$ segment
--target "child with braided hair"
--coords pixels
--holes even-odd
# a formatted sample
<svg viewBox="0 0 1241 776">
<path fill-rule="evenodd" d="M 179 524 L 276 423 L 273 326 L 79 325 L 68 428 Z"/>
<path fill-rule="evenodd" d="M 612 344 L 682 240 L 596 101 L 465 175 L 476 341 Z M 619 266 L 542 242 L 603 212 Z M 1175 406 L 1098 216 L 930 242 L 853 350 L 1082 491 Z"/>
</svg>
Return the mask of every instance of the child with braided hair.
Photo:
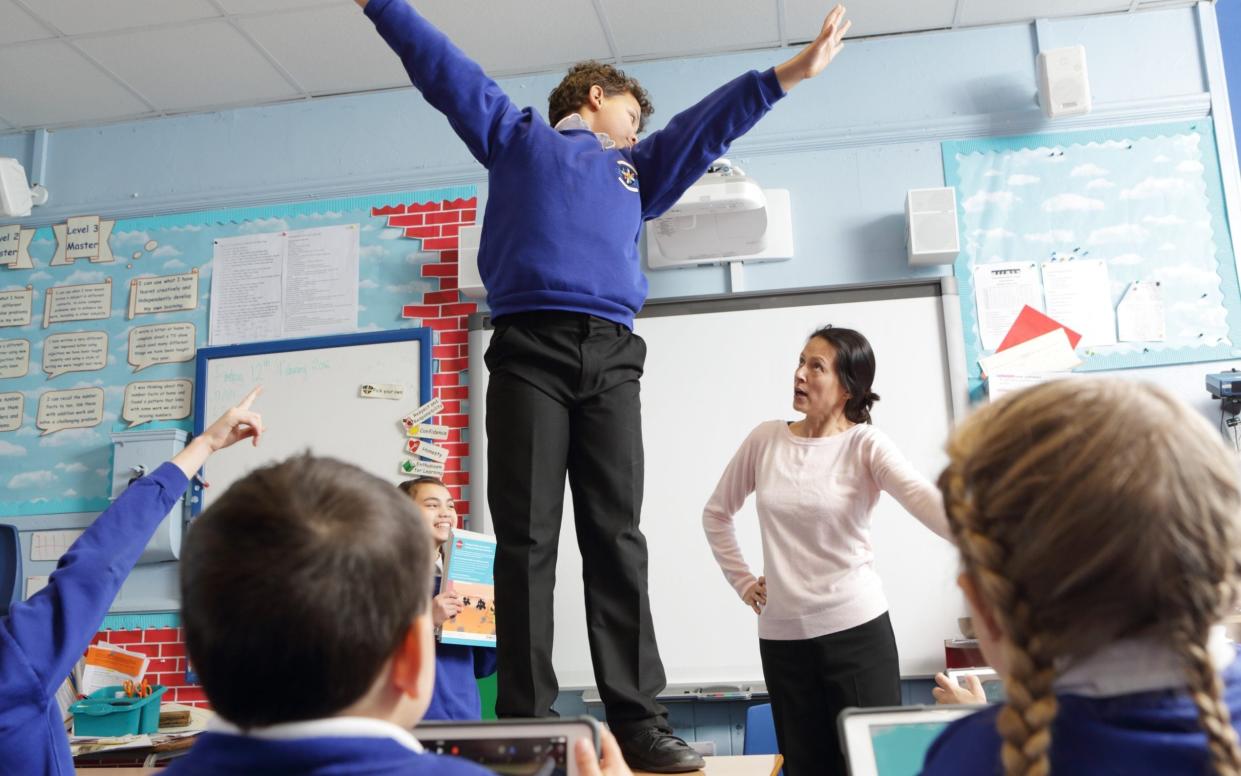
<svg viewBox="0 0 1241 776">
<path fill-rule="evenodd" d="M 1241 495 L 1235 458 L 1203 418 L 1161 390 L 1135 382 L 1103 379 L 1052 382 L 1031 388 L 979 410 L 959 427 L 948 444 L 949 463 L 938 482 L 963 563 L 959 583 L 971 607 L 983 652 L 1004 679 L 1007 701 L 952 723 L 927 754 L 924 776 L 1087 774 L 1241 774 L 1241 754 L 1235 720 L 1241 718 L 1241 666 L 1219 623 L 1236 606 L 1241 572 Z"/>
</svg>

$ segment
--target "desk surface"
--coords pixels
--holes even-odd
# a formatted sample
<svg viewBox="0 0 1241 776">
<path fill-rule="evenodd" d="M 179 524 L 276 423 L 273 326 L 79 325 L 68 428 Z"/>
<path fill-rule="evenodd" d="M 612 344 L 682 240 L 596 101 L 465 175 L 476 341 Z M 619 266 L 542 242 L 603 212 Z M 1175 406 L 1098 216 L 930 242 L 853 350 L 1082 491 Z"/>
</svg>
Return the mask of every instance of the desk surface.
<svg viewBox="0 0 1241 776">
<path fill-rule="evenodd" d="M 697 772 L 706 776 L 771 776 L 774 766 L 774 755 L 754 755 L 750 756 L 722 756 L 705 758 L 707 764 L 705 770 Z M 147 776 L 164 772 L 162 768 L 94 768 L 85 767 L 76 769 L 77 774 L 89 774 L 93 776 Z M 643 776 L 642 772 L 636 772 L 634 776 Z"/>
</svg>

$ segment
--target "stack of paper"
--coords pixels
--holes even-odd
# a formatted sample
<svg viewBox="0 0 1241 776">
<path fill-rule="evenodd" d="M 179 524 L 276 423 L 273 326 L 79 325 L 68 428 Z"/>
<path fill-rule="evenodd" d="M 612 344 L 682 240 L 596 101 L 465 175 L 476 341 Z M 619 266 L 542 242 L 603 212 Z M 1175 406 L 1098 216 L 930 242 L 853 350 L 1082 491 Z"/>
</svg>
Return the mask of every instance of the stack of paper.
<svg viewBox="0 0 1241 776">
<path fill-rule="evenodd" d="M 1075 348 L 1082 339 L 1081 335 L 1027 305 L 1023 307 L 994 354 L 983 358 L 979 362 L 988 381 L 989 397 L 993 402 L 1005 394 L 1045 381 L 1070 375 L 1070 369 L 1081 364 L 1075 353 Z"/>
<path fill-rule="evenodd" d="M 101 643 L 88 648 L 79 689 L 83 695 L 88 695 L 104 687 L 122 685 L 126 680 L 138 683 L 145 674 L 150 660 L 146 655 L 125 650 L 120 647 L 105 643 Z"/>
</svg>

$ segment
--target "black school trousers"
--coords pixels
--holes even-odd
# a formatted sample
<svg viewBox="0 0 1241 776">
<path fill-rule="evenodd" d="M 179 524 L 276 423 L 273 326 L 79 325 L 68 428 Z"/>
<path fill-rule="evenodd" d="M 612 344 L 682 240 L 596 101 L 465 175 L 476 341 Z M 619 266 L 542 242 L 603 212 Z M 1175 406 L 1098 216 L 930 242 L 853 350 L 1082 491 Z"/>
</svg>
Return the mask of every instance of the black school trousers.
<svg viewBox="0 0 1241 776">
<path fill-rule="evenodd" d="M 594 673 L 610 726 L 621 736 L 646 726 L 668 729 L 667 710 L 654 699 L 667 684 L 653 629 L 647 586 L 647 547 L 639 527 L 644 477 L 639 382 L 647 353 L 644 341 L 625 326 L 585 314 L 545 311 L 498 317 L 485 358 L 489 373 L 486 412 L 488 447 L 487 497 L 497 540 L 495 567 L 498 659 L 496 712 L 499 717 L 547 717 L 560 689 L 552 664 L 554 585 L 566 476 L 570 485 L 577 538 L 582 561 L 587 631 Z"/>
<path fill-rule="evenodd" d="M 760 639 L 760 655 L 766 684 L 770 696 L 778 746 L 784 757 L 784 776 L 848 776 L 836 722 L 840 712 L 847 707 L 896 706 L 902 704 L 897 648 L 888 612 L 879 617 L 853 628 L 811 639 L 789 641 Z"/>
</svg>

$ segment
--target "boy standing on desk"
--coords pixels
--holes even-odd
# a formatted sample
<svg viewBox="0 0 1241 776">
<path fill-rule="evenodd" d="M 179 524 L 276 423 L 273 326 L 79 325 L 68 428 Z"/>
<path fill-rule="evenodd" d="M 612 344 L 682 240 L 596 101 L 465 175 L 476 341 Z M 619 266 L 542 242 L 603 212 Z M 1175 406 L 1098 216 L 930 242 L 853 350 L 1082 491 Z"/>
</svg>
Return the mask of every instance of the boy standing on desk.
<svg viewBox="0 0 1241 776">
<path fill-rule="evenodd" d="M 490 78 L 404 0 L 356 0 L 400 57 L 413 83 L 432 106 L 441 111 L 488 173 L 490 191 L 478 262 L 496 328 L 485 358 L 490 372 L 487 400 L 488 498 L 497 537 L 498 715 L 508 717 L 548 717 L 560 689 L 552 666 L 553 592 L 565 477 L 572 487 L 578 540 L 583 557 L 588 632 L 596 681 L 611 725 L 631 766 L 644 770 L 677 773 L 702 767 L 701 757 L 671 733 L 666 709 L 655 700 L 667 683 L 654 635 L 647 588 L 647 549 L 639 525 L 644 477 L 639 386 L 647 347 L 631 328 L 648 292 L 637 245 L 643 221 L 660 216 L 795 84 L 822 71 L 839 51 L 848 25 L 839 6 L 828 15 L 818 38 L 787 62 L 761 73 L 750 71 L 721 87 L 639 143 L 637 137 L 652 110 L 642 86 L 614 68 L 594 62 L 577 64 L 550 96 L 550 126 L 530 108 L 519 109 Z"/>
<path fill-rule="evenodd" d="M 213 453 L 250 437 L 256 446 L 263 429 L 259 414 L 249 410 L 260 390 L 254 390 L 166 463 L 135 481 L 94 521 L 61 558 L 46 587 L 15 606 L 0 621 L 0 774 L 73 774 L 74 768 L 59 706 L 54 695 L 92 641 L 114 599 L 154 532 L 187 488 L 189 481 Z"/>
<path fill-rule="evenodd" d="M 496 649 L 436 642 L 436 670 L 434 690 L 424 720 L 456 720 L 465 721 L 481 719 L 481 701 L 476 680 L 494 674 L 496 670 Z M 438 628 L 458 614 L 462 607 L 460 593 L 442 590 L 443 549 L 457 523 L 457 514 L 452 496 L 441 480 L 428 476 L 402 482 L 398 488 L 411 498 L 420 515 L 430 528 L 432 539 L 432 558 L 436 571 L 431 600 L 433 625 Z"/>
</svg>

